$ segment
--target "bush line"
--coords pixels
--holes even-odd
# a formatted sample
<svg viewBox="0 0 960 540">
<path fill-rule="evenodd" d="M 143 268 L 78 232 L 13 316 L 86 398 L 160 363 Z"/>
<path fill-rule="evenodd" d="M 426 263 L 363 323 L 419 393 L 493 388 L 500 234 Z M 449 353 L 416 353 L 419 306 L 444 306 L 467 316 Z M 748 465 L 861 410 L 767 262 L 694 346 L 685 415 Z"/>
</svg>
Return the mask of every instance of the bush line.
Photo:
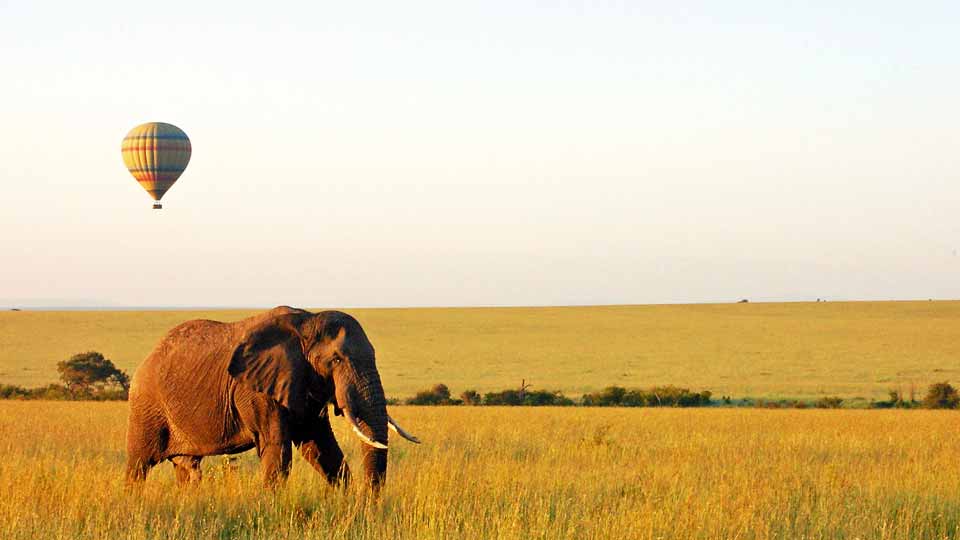
<svg viewBox="0 0 960 540">
<path fill-rule="evenodd" d="M 389 405 L 453 406 L 580 406 L 603 407 L 739 407 L 777 409 L 786 408 L 805 409 L 810 408 L 833 409 L 843 408 L 845 400 L 837 396 L 824 397 L 814 400 L 803 400 L 756 398 L 734 399 L 725 395 L 719 400 L 713 399 L 710 391 L 695 392 L 670 385 L 643 389 L 633 389 L 617 386 L 610 386 L 598 392 L 585 394 L 578 400 L 567 397 L 560 391 L 510 389 L 482 394 L 474 390 L 463 391 L 458 398 L 452 398 L 447 385 L 439 384 L 408 399 L 388 399 Z M 15 385 L 0 384 L 0 400 L 107 401 L 122 401 L 127 399 L 127 390 L 99 387 L 71 388 L 59 383 L 36 388 L 26 388 Z M 867 406 L 874 409 L 960 409 L 960 395 L 955 387 L 946 382 L 932 384 L 922 401 L 904 399 L 897 391 L 891 391 L 889 400 L 870 402 Z"/>
<path fill-rule="evenodd" d="M 0 399 L 62 401 L 125 401 L 127 397 L 127 391 L 122 389 L 98 388 L 72 389 L 60 384 L 50 384 L 46 386 L 34 388 L 25 388 L 20 386 L 0 384 Z"/>
<path fill-rule="evenodd" d="M 389 405 L 456 406 L 578 406 L 603 407 L 739 407 L 776 409 L 786 408 L 805 409 L 809 408 L 832 409 L 844 408 L 845 399 L 836 396 L 824 397 L 814 400 L 803 400 L 756 398 L 734 399 L 725 395 L 718 400 L 713 399 L 710 391 L 693 392 L 688 389 L 670 385 L 643 389 L 610 386 L 598 392 L 585 394 L 576 400 L 566 396 L 560 391 L 530 390 L 525 387 L 481 394 L 474 390 L 463 391 L 457 399 L 452 397 L 446 384 L 438 384 L 430 389 L 419 392 L 413 397 L 405 399 L 388 399 Z M 36 388 L 25 388 L 20 386 L 0 384 L 0 400 L 108 401 L 122 401 L 127 399 L 127 389 L 94 386 L 70 388 L 66 385 L 54 384 Z M 932 384 L 923 400 L 906 399 L 897 391 L 890 391 L 890 400 L 870 402 L 866 407 L 876 409 L 960 409 L 960 396 L 957 389 L 947 382 Z"/>
<path fill-rule="evenodd" d="M 583 406 L 606 407 L 702 407 L 713 406 L 775 408 L 842 408 L 845 399 L 838 397 L 823 397 L 814 401 L 754 399 L 748 398 L 735 401 L 729 396 L 723 396 L 719 402 L 712 399 L 713 393 L 706 390 L 698 392 L 670 385 L 645 389 L 610 386 L 598 392 L 585 394 L 578 400 L 571 399 L 560 391 L 534 390 L 523 380 L 518 388 L 480 394 L 475 390 L 466 390 L 457 398 L 452 397 L 446 384 L 438 384 L 405 400 L 389 399 L 388 404 L 443 406 Z M 28 389 L 20 386 L 0 384 L 0 399 L 38 400 L 103 401 L 127 400 L 130 378 L 99 352 L 89 351 L 74 355 L 69 359 L 58 363 L 58 372 L 63 383 Z M 869 403 L 869 408 L 902 408 L 957 409 L 960 405 L 960 393 L 947 382 L 931 384 L 922 402 L 915 399 L 913 384 L 908 399 L 898 390 L 890 390 L 889 400 Z"/>
<path fill-rule="evenodd" d="M 418 392 L 414 397 L 403 400 L 391 399 L 387 402 L 394 405 L 455 406 L 573 406 L 618 407 L 743 407 L 776 409 L 783 408 L 805 409 L 809 408 L 832 409 L 843 408 L 844 399 L 836 396 L 821 397 L 815 400 L 776 400 L 763 398 L 735 400 L 729 396 L 724 396 L 719 400 L 712 399 L 713 393 L 709 391 L 693 392 L 688 389 L 669 385 L 644 389 L 610 386 L 598 392 L 585 394 L 578 400 L 571 399 L 559 391 L 530 391 L 524 381 L 519 388 L 481 394 L 474 390 L 466 390 L 457 398 L 453 398 L 446 384 L 438 384 L 429 389 Z M 897 391 L 890 390 L 890 399 L 886 401 L 871 401 L 867 407 L 876 409 L 899 408 L 955 409 L 960 408 L 960 393 L 946 381 L 930 385 L 926 398 L 921 401 L 907 400 Z"/>
</svg>

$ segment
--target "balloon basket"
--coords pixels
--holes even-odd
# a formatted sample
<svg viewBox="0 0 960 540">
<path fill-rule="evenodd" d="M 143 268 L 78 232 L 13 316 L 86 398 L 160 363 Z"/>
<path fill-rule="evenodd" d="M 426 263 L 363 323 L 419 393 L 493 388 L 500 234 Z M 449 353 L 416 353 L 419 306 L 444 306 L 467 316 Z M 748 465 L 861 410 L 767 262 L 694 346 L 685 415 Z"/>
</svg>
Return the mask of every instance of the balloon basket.
<svg viewBox="0 0 960 540">
<path fill-rule="evenodd" d="M 155 210 L 163 209 L 161 203 L 157 202 L 159 203 L 154 203 L 152 207 Z"/>
</svg>

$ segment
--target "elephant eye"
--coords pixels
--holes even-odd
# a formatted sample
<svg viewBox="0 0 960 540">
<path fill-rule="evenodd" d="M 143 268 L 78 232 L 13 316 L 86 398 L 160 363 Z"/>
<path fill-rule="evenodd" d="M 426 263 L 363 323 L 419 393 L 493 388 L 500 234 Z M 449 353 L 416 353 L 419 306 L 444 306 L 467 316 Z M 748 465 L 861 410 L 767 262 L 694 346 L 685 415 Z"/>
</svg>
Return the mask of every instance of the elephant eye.
<svg viewBox="0 0 960 540">
<path fill-rule="evenodd" d="M 334 354 L 331 359 L 331 363 L 336 364 L 337 364 L 341 363 L 342 359 L 340 355 L 336 354 Z"/>
</svg>

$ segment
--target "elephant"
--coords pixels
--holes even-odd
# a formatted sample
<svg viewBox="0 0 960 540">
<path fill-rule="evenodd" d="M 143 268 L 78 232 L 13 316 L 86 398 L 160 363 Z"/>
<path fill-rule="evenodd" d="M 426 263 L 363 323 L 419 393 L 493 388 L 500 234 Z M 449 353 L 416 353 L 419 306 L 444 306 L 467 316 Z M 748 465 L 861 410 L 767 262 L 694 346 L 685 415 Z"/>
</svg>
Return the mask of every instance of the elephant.
<svg viewBox="0 0 960 540">
<path fill-rule="evenodd" d="M 312 312 L 283 306 L 231 324 L 208 320 L 191 320 L 171 329 L 136 371 L 130 385 L 126 478 L 129 484 L 142 483 L 151 468 L 167 459 L 172 463 L 179 483 L 198 482 L 201 478 L 200 461 L 206 456 L 237 453 L 256 448 L 265 485 L 272 488 L 289 476 L 293 446 L 298 447 L 304 459 L 332 485 L 345 486 L 351 474 L 331 428 L 328 406 L 332 402 L 335 416 L 344 416 L 363 445 L 364 476 L 376 493 L 386 481 L 388 428 L 414 443 L 421 441 L 404 430 L 387 414 L 385 396 L 375 362 L 375 350 L 356 318 L 339 311 Z"/>
</svg>

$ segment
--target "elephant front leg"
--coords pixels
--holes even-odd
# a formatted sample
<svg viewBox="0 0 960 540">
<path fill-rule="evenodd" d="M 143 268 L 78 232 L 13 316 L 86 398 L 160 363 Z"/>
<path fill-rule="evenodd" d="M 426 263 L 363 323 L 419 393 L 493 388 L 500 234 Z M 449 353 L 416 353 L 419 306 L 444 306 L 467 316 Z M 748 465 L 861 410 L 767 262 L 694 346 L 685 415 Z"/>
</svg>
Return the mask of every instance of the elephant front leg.
<svg viewBox="0 0 960 540">
<path fill-rule="evenodd" d="M 345 487 L 349 481 L 349 468 L 344 460 L 344 455 L 335 438 L 327 414 L 309 419 L 301 428 L 301 436 L 297 442 L 302 456 L 314 469 L 323 474 L 331 485 Z"/>
<path fill-rule="evenodd" d="M 290 424 L 287 412 L 277 404 L 266 396 L 259 395 L 254 397 L 249 412 L 250 417 L 247 424 L 253 433 L 254 442 L 261 465 L 261 471 L 264 484 L 267 488 L 272 489 L 285 480 L 289 473 L 291 464 L 291 447 Z"/>
<path fill-rule="evenodd" d="M 258 446 L 257 448 L 261 463 L 261 470 L 263 479 L 265 486 L 272 489 L 285 480 L 289 474 L 291 463 L 292 453 L 291 442 L 287 440 L 285 441 L 278 441 L 266 442 Z"/>
</svg>

